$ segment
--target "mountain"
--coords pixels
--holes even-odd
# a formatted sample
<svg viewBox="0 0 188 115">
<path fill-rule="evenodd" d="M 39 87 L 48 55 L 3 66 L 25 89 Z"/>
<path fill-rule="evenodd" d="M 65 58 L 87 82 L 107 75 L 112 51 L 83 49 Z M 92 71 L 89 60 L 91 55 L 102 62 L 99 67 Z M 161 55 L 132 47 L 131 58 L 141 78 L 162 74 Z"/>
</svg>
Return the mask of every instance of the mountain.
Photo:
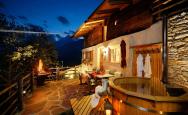
<svg viewBox="0 0 188 115">
<path fill-rule="evenodd" d="M 58 53 L 59 59 L 61 61 L 63 61 L 63 66 L 70 66 L 79 65 L 81 62 L 82 54 L 81 50 L 82 52 L 83 46 L 83 40 L 81 39 L 73 39 L 68 36 L 64 37 L 63 36 L 60 40 L 55 43 Z"/>
</svg>

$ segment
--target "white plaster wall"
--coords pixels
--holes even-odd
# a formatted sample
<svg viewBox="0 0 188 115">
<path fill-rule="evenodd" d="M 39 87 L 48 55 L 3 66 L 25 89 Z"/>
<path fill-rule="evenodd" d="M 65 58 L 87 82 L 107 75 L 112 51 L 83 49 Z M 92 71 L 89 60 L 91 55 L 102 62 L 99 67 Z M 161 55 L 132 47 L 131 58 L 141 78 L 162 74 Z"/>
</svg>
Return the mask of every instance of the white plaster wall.
<svg viewBox="0 0 188 115">
<path fill-rule="evenodd" d="M 118 71 L 123 73 L 125 77 L 126 76 L 132 76 L 132 66 L 133 53 L 132 49 L 129 48 L 132 46 L 143 45 L 157 43 L 161 43 L 162 41 L 162 21 L 160 21 L 154 24 L 150 27 L 142 31 L 128 35 L 121 36 L 117 38 L 115 38 L 111 40 L 98 44 L 98 45 L 83 49 L 82 52 L 86 51 L 90 51 L 92 50 L 94 51 L 94 55 L 93 60 L 94 58 L 94 65 L 92 66 L 99 67 L 100 63 L 100 48 L 111 47 L 115 47 L 119 46 L 120 49 L 120 44 L 122 40 L 125 40 L 126 44 L 126 48 L 127 54 L 126 58 L 127 62 L 127 67 L 124 69 L 123 70 L 120 66 L 120 63 L 104 63 L 104 65 L 105 69 L 109 69 Z"/>
<path fill-rule="evenodd" d="M 162 21 L 160 21 L 156 23 L 152 25 L 152 26 L 145 30 L 129 35 L 128 36 L 130 39 L 130 46 L 134 46 L 138 45 L 149 44 L 162 42 Z"/>
</svg>

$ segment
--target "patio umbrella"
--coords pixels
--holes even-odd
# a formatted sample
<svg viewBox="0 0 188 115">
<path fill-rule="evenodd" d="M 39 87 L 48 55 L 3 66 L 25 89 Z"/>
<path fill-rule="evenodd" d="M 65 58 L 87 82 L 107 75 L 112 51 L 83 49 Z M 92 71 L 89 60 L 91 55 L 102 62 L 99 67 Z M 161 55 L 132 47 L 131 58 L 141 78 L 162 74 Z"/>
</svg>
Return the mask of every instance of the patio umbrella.
<svg viewBox="0 0 188 115">
<path fill-rule="evenodd" d="M 127 66 L 126 59 L 126 44 L 124 40 L 122 40 L 120 45 L 121 47 L 121 67 L 124 68 Z"/>
</svg>

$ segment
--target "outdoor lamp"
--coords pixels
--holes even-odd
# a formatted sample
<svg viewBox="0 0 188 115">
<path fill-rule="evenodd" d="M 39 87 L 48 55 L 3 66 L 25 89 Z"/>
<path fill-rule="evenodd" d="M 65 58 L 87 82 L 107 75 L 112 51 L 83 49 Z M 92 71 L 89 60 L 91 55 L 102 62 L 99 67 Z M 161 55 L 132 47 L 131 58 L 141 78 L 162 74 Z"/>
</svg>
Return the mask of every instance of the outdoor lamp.
<svg viewBox="0 0 188 115">
<path fill-rule="evenodd" d="M 24 89 L 22 93 L 25 94 L 26 94 L 26 91 Z"/>
<path fill-rule="evenodd" d="M 103 49 L 103 52 L 106 57 L 108 54 L 108 47 L 107 47 Z"/>
<path fill-rule="evenodd" d="M 111 104 L 108 99 L 105 99 L 105 102 L 104 107 L 106 115 L 112 115 L 112 110 L 113 108 Z"/>
</svg>

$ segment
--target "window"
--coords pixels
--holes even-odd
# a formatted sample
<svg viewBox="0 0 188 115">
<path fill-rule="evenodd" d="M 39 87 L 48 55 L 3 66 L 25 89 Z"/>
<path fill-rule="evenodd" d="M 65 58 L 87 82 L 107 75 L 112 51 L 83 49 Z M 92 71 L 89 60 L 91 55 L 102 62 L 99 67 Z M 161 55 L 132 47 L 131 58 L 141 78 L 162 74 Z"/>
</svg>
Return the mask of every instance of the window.
<svg viewBox="0 0 188 115">
<path fill-rule="evenodd" d="M 111 56 L 110 62 L 113 63 L 119 63 L 120 61 L 120 49 L 118 48 L 113 48 L 115 49 L 111 49 L 111 53 L 110 56 L 111 54 L 110 58 Z"/>
</svg>

